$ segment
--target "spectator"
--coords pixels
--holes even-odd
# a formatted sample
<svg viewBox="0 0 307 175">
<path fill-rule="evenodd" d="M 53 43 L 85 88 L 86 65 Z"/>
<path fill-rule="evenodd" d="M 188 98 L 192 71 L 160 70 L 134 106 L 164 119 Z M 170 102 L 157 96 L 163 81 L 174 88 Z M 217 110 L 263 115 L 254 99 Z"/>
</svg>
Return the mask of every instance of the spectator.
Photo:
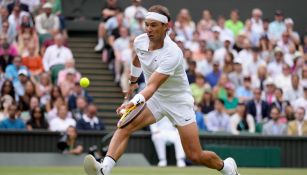
<svg viewBox="0 0 307 175">
<path fill-rule="evenodd" d="M 50 131 L 58 131 L 62 132 L 67 130 L 69 126 L 76 126 L 76 121 L 70 117 L 69 116 L 68 111 L 66 105 L 60 105 L 58 109 L 57 115 L 58 116 L 51 120 L 50 125 Z"/>
<path fill-rule="evenodd" d="M 304 107 L 305 111 L 307 111 L 307 84 L 305 81 L 303 85 L 302 84 L 303 88 L 303 96 L 302 96 L 294 101 L 292 104 L 292 106 L 293 106 L 295 110 L 299 107 Z M 305 119 L 307 119 L 307 116 L 305 112 Z"/>
<path fill-rule="evenodd" d="M 226 112 L 225 114 L 224 107 L 224 101 L 221 99 L 217 99 L 216 98 L 214 107 L 215 107 L 214 111 L 211 111 L 205 118 L 206 125 L 208 129 L 208 131 L 215 132 L 229 132 L 230 122 L 230 118 Z"/>
<path fill-rule="evenodd" d="M 2 55 L 6 56 L 7 55 L 11 56 L 15 57 L 13 56 L 18 56 L 18 51 L 16 46 L 14 45 L 16 44 L 9 43 L 8 36 L 4 34 L 0 34 L 0 56 Z M 7 61 L 6 63 L 8 64 L 12 63 Z"/>
<path fill-rule="evenodd" d="M 274 43 L 276 43 L 276 41 L 280 39 L 282 34 L 286 29 L 284 22 L 284 18 L 283 13 L 281 10 L 276 10 L 275 13 L 275 20 L 269 24 L 269 34 L 272 38 L 269 39 Z"/>
<path fill-rule="evenodd" d="M 183 37 L 185 41 L 189 41 L 192 40 L 193 32 L 194 32 L 196 27 L 195 24 L 191 18 L 190 14 L 188 9 L 184 8 L 182 9 L 181 9 L 177 16 L 177 18 L 174 24 L 174 29 L 177 35 Z"/>
<path fill-rule="evenodd" d="M 267 65 L 266 64 L 266 62 L 261 58 L 260 53 L 260 49 L 258 47 L 254 47 L 250 50 L 252 50 L 252 56 L 250 61 L 246 64 L 244 64 L 245 66 L 246 71 L 248 71 L 250 75 L 254 75 L 258 73 L 257 72 L 259 68 L 259 67 Z"/>
<path fill-rule="evenodd" d="M 45 71 L 50 71 L 53 84 L 55 84 L 57 81 L 58 74 L 60 70 L 62 70 L 64 67 L 65 62 L 69 59 L 72 59 L 73 57 L 71 50 L 63 45 L 64 39 L 62 35 L 61 34 L 57 34 L 55 37 L 55 44 L 47 48 L 47 49 L 43 58 L 43 64 Z"/>
<path fill-rule="evenodd" d="M 200 106 L 194 106 L 195 113 L 197 126 L 199 130 L 199 132 L 207 131 L 207 128 L 205 124 L 204 118 L 204 114 L 202 113 L 200 108 L 198 107 Z"/>
<path fill-rule="evenodd" d="M 221 30 L 222 29 L 218 26 L 214 26 L 212 29 L 213 34 L 213 38 L 208 42 L 208 48 L 209 48 L 215 51 L 215 50 L 219 49 L 223 47 L 223 44 L 220 36 Z"/>
<path fill-rule="evenodd" d="M 28 56 L 23 57 L 22 60 L 22 64 L 27 67 L 32 75 L 37 76 L 38 76 L 44 71 L 42 61 L 42 57 L 37 53 L 36 53 L 34 44 L 29 44 L 28 48 L 29 53 Z"/>
<path fill-rule="evenodd" d="M 264 100 L 270 105 L 276 100 L 275 93 L 275 91 L 276 87 L 272 78 L 270 77 L 264 82 L 265 86 L 265 90 L 262 95 L 262 99 Z"/>
<path fill-rule="evenodd" d="M 16 96 L 14 87 L 12 81 L 7 79 L 7 80 L 4 81 L 1 88 L 1 98 L 5 96 L 5 95 L 9 95 L 14 101 Z"/>
<path fill-rule="evenodd" d="M 285 100 L 284 101 L 283 94 L 283 90 L 280 88 L 276 88 L 275 93 L 275 97 L 276 97 L 275 101 L 270 105 L 277 107 L 281 113 L 281 115 L 284 115 L 285 113 L 286 106 L 290 105 L 289 101 Z"/>
<path fill-rule="evenodd" d="M 13 6 L 13 10 L 10 14 L 8 18 L 8 20 L 11 26 L 12 25 L 16 27 L 15 30 L 18 31 L 20 30 L 20 27 L 23 16 L 29 16 L 29 13 L 27 11 L 23 11 L 21 8 L 20 4 L 16 4 Z"/>
<path fill-rule="evenodd" d="M 48 129 L 49 126 L 46 120 L 45 119 L 43 110 L 38 106 L 33 109 L 32 109 L 30 113 L 30 118 L 31 116 L 30 120 L 28 120 L 26 124 L 27 128 L 27 130 L 32 131 L 30 130 L 43 129 Z"/>
<path fill-rule="evenodd" d="M 301 107 L 299 107 L 296 109 L 295 116 L 296 120 L 288 123 L 288 135 L 295 136 L 307 136 L 307 122 L 305 119 L 304 121 L 305 111 L 306 113 L 305 108 Z"/>
<path fill-rule="evenodd" d="M 77 155 L 81 154 L 83 152 L 83 148 L 82 141 L 81 143 L 78 139 L 78 135 L 77 130 L 74 126 L 69 126 L 66 130 L 67 140 L 65 140 L 66 142 L 66 147 L 63 151 L 64 154 L 68 154 Z"/>
<path fill-rule="evenodd" d="M 265 135 L 285 135 L 287 131 L 287 125 L 279 122 L 280 116 L 280 110 L 276 107 L 272 107 L 270 111 L 270 116 L 271 120 L 270 120 L 266 123 L 263 126 L 262 134 Z"/>
<path fill-rule="evenodd" d="M 89 104 L 86 108 L 86 112 L 83 114 L 81 119 L 77 121 L 77 129 L 80 130 L 96 130 L 98 131 L 105 130 L 105 126 L 104 125 L 101 121 L 97 116 L 97 107 L 93 104 Z"/>
<path fill-rule="evenodd" d="M 38 55 L 39 53 L 39 42 L 37 34 L 35 31 L 35 29 L 28 24 L 22 22 L 20 31 L 18 35 L 17 46 L 18 44 L 18 51 L 21 56 L 21 57 L 25 57 L 29 56 L 30 52 L 30 45 L 33 53 L 31 54 L 33 55 Z"/>
<path fill-rule="evenodd" d="M 148 13 L 147 12 L 146 8 L 142 7 L 141 4 L 141 0 L 131 0 L 132 5 L 129 6 L 125 9 L 124 14 L 125 18 L 129 21 L 130 25 L 131 23 L 134 19 L 136 14 L 138 13 L 142 13 L 140 14 L 144 16 Z"/>
<path fill-rule="evenodd" d="M 79 96 L 78 98 L 77 96 L 76 105 L 76 109 L 74 109 L 71 111 L 74 119 L 77 121 L 83 118 L 81 117 L 85 114 L 86 110 L 88 104 L 86 100 L 83 96 Z"/>
<path fill-rule="evenodd" d="M 197 62 L 197 66 L 196 71 L 200 73 L 205 77 L 210 73 L 213 71 L 213 62 L 214 64 L 213 57 L 214 51 L 211 49 L 206 49 L 205 53 L 206 55 L 205 54 L 205 59 L 200 60 Z"/>
<path fill-rule="evenodd" d="M 186 70 L 186 72 L 189 83 L 190 84 L 194 83 L 196 78 L 196 62 L 194 61 L 189 61 L 188 64 L 188 70 Z"/>
<path fill-rule="evenodd" d="M 212 93 L 212 91 L 208 89 L 205 89 L 204 93 L 200 102 L 199 107 L 202 113 L 205 114 L 205 115 L 214 110 L 214 101 Z"/>
<path fill-rule="evenodd" d="M 202 40 L 211 41 L 214 37 L 213 31 L 214 32 L 216 31 L 212 30 L 211 31 L 216 24 L 216 22 L 212 19 L 212 15 L 210 10 L 206 9 L 202 11 L 202 17 L 198 23 L 197 26 L 197 31 L 198 31 L 200 35 L 200 39 Z"/>
<path fill-rule="evenodd" d="M 222 74 L 218 81 L 218 83 L 213 89 L 213 94 L 214 98 L 225 99 L 227 98 L 227 92 L 225 88 L 227 83 L 229 82 L 228 78 L 226 74 Z"/>
<path fill-rule="evenodd" d="M 50 99 L 50 97 L 52 86 L 50 77 L 48 73 L 43 73 L 40 75 L 39 82 L 36 83 L 36 92 L 38 97 L 40 97 L 40 102 L 42 106 L 46 107 L 46 105 Z"/>
<path fill-rule="evenodd" d="M 262 9 L 256 8 L 252 10 L 251 25 L 252 23 L 252 31 L 257 34 L 262 34 L 263 32 L 263 25 L 262 16 L 263 14 L 261 10 Z"/>
<path fill-rule="evenodd" d="M 9 13 L 12 13 L 13 10 L 16 5 L 19 6 L 21 7 L 19 8 L 23 11 L 25 11 L 28 12 L 29 10 L 29 9 L 28 5 L 22 2 L 20 1 L 22 0 L 14 0 L 14 1 L 10 3 L 7 5 L 7 10 L 8 8 Z"/>
<path fill-rule="evenodd" d="M 230 121 L 230 130 L 232 134 L 236 134 L 236 135 L 241 133 L 244 132 L 254 133 L 255 131 L 255 123 L 253 118 L 247 111 L 246 107 L 244 103 L 239 103 L 237 107 L 236 112 L 235 114 L 231 116 Z"/>
<path fill-rule="evenodd" d="M 239 86 L 237 90 L 236 88 L 236 97 L 237 97 L 241 100 L 239 101 L 245 102 L 253 98 L 252 87 L 251 81 L 251 77 L 248 75 L 244 75 L 243 82 L 243 86 Z"/>
<path fill-rule="evenodd" d="M 241 87 L 239 86 L 243 86 L 243 77 L 244 77 L 242 65 L 242 61 L 239 59 L 235 59 L 233 65 L 234 63 L 234 71 L 229 74 L 228 76 L 229 80 L 235 87 L 236 88 Z"/>
<path fill-rule="evenodd" d="M 229 74 L 234 71 L 234 57 L 232 53 L 230 52 L 226 52 L 224 60 L 223 71 L 223 73 L 228 74 Z"/>
<path fill-rule="evenodd" d="M 234 36 L 236 36 L 240 33 L 239 32 L 243 30 L 244 26 L 244 24 L 239 19 L 239 11 L 235 9 L 236 10 L 232 10 L 230 14 L 230 19 L 226 21 L 225 26 L 225 27 L 229 29 L 233 32 Z"/>
<path fill-rule="evenodd" d="M 18 78 L 18 77 L 20 73 L 23 73 L 27 75 L 28 75 L 27 71 L 28 72 L 26 67 L 24 66 L 22 66 L 22 61 L 20 57 L 18 56 L 16 56 L 13 61 L 13 64 L 10 65 L 6 67 L 5 74 L 6 72 L 6 77 L 12 81 L 15 88 L 17 88 L 20 83 L 19 79 Z"/>
<path fill-rule="evenodd" d="M 289 89 L 288 88 L 285 94 L 285 99 L 287 100 L 291 103 L 292 103 L 297 99 L 303 96 L 303 90 L 300 80 L 299 76 L 296 74 L 292 74 L 291 77 L 291 85 Z"/>
<path fill-rule="evenodd" d="M 222 47 L 218 49 L 214 52 L 214 61 L 219 61 L 220 65 L 223 65 L 225 56 L 227 53 L 228 52 L 232 53 L 235 59 L 237 56 L 238 55 L 236 50 L 234 50 L 232 44 L 233 46 L 233 38 L 223 38 L 222 43 L 223 41 L 223 47 Z"/>
<path fill-rule="evenodd" d="M 76 109 L 77 105 L 76 102 L 78 97 L 80 96 L 85 98 L 87 102 L 88 103 L 92 103 L 93 101 L 93 97 L 91 97 L 85 89 L 81 87 L 79 82 L 76 82 L 73 91 L 70 95 L 69 94 L 68 101 L 69 110 L 73 110 Z"/>
<path fill-rule="evenodd" d="M 228 82 L 225 87 L 227 93 L 227 97 L 222 100 L 224 100 L 224 104 L 226 112 L 229 115 L 233 115 L 235 112 L 237 106 L 239 102 L 239 100 L 235 95 L 235 91 L 234 93 L 235 88 L 233 84 L 229 82 Z"/>
<path fill-rule="evenodd" d="M 191 92 L 192 92 L 192 96 L 193 96 L 196 103 L 196 104 L 200 103 L 201 100 L 206 89 L 207 90 L 211 90 L 211 88 L 209 84 L 205 82 L 204 77 L 203 78 L 202 74 L 196 74 L 196 78 L 195 83 L 190 84 Z"/>
<path fill-rule="evenodd" d="M 269 120 L 269 112 L 270 108 L 268 103 L 265 101 L 261 99 L 261 91 L 259 88 L 255 88 L 253 91 L 253 99 L 249 100 L 246 105 L 248 113 L 252 115 L 256 123 L 256 124 L 265 122 Z"/>
<path fill-rule="evenodd" d="M 53 109 L 55 105 L 56 100 L 59 98 L 63 98 L 61 90 L 58 86 L 52 86 L 51 89 L 50 94 L 50 98 L 45 107 L 46 108 L 46 112 L 52 111 L 50 110 Z"/>
<path fill-rule="evenodd" d="M 67 73 L 65 78 L 64 81 L 63 81 L 58 85 L 60 86 L 63 97 L 67 98 L 73 91 L 74 87 L 76 82 L 75 79 L 76 70 L 72 68 L 71 68 L 67 70 Z"/>
<path fill-rule="evenodd" d="M 75 60 L 73 59 L 69 59 L 67 60 L 66 60 L 65 64 L 65 68 L 59 72 L 58 76 L 58 80 L 57 85 L 61 85 L 60 84 L 65 81 L 66 75 L 67 75 L 69 70 L 71 71 L 73 69 L 75 70 L 74 77 L 74 81 L 78 83 L 81 78 L 81 73 L 76 70 L 75 67 Z"/>
<path fill-rule="evenodd" d="M 13 104 L 9 106 L 8 111 L 8 117 L 2 121 L 0 123 L 0 129 L 12 129 L 16 130 L 25 129 L 25 125 L 23 121 L 22 120 L 18 118 L 18 112 L 17 105 Z"/>
<path fill-rule="evenodd" d="M 10 95 L 3 95 L 0 99 L 0 122 L 8 116 L 9 116 L 9 107 L 13 104 L 14 100 Z"/>
<path fill-rule="evenodd" d="M 261 88 L 260 89 L 261 91 L 265 90 L 265 83 L 268 77 L 268 75 L 267 70 L 265 65 L 261 65 L 258 67 L 257 74 L 252 75 L 252 83 L 253 87 Z M 273 83 L 274 85 L 274 82 Z"/>
<path fill-rule="evenodd" d="M 19 98 L 19 102 L 18 106 L 21 111 L 29 111 L 30 109 L 30 101 L 32 97 L 36 95 L 36 92 L 35 85 L 31 80 L 27 80 L 29 81 L 26 81 L 24 88 L 25 92 L 24 90 L 24 95 L 20 96 Z M 38 101 L 39 103 L 39 100 Z"/>
<path fill-rule="evenodd" d="M 167 142 L 170 142 L 174 144 L 177 162 L 177 166 L 180 167 L 185 167 L 186 165 L 184 160 L 185 158 L 185 154 L 181 144 L 181 142 L 177 129 L 173 127 L 167 118 L 165 117 L 162 119 L 157 123 L 150 125 L 150 129 L 152 134 L 152 140 L 154 144 L 158 157 L 159 161 L 158 165 L 159 167 L 163 167 L 167 166 L 166 152 L 166 148 Z"/>
<path fill-rule="evenodd" d="M 234 38 L 234 36 L 233 32 L 229 29 L 225 27 L 225 18 L 223 16 L 219 16 L 217 21 L 218 27 L 222 28 L 221 29 L 220 36 L 221 41 L 225 41 L 226 38 Z"/>
<path fill-rule="evenodd" d="M 141 34 L 145 33 L 145 16 L 141 11 L 137 11 L 135 14 L 135 15 L 131 22 L 130 20 L 130 25 L 129 30 L 131 34 L 131 38 L 132 36 L 133 38 Z"/>
<path fill-rule="evenodd" d="M 39 36 L 39 41 L 41 45 L 46 39 L 51 38 L 52 34 L 53 33 L 58 32 L 58 31 L 60 27 L 60 23 L 59 19 L 56 15 L 52 14 L 52 4 L 48 2 L 47 2 L 42 6 L 43 10 L 43 13 L 35 17 L 36 30 Z"/>
<path fill-rule="evenodd" d="M 209 83 L 211 87 L 215 87 L 218 82 L 220 78 L 222 73 L 220 69 L 220 66 L 219 61 L 213 61 L 213 68 L 212 72 L 209 73 L 205 78 L 205 80 Z"/>
</svg>

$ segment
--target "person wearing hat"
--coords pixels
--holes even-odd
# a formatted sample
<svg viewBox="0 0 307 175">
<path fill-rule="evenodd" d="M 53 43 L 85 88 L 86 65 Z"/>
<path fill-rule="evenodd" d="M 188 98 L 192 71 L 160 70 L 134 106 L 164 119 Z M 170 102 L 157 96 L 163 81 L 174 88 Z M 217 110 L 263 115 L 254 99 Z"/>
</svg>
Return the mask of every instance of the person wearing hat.
<svg viewBox="0 0 307 175">
<path fill-rule="evenodd" d="M 274 81 L 272 77 L 268 77 L 265 81 L 264 83 L 265 85 L 265 90 L 263 96 L 265 97 L 263 97 L 266 102 L 270 105 L 275 101 L 276 97 L 275 98 L 275 93 L 276 87 Z"/>
<path fill-rule="evenodd" d="M 286 29 L 286 25 L 285 27 L 283 12 L 280 10 L 276 10 L 275 13 L 275 20 L 269 24 L 269 34 L 272 38 L 271 39 L 275 42 L 281 38 L 282 34 Z"/>
<path fill-rule="evenodd" d="M 56 33 L 59 31 L 60 27 L 60 22 L 58 16 L 52 14 L 52 5 L 50 2 L 46 2 L 42 7 L 43 9 L 43 13 L 42 13 L 35 18 L 35 23 L 36 31 L 37 31 L 39 35 L 39 40 L 41 45 L 46 39 L 48 39 L 52 37 L 52 33 Z"/>
<path fill-rule="evenodd" d="M 228 77 L 230 81 L 231 82 L 232 82 L 235 87 L 236 88 L 237 88 L 242 85 L 243 85 L 243 68 L 241 59 L 235 58 L 234 61 L 234 71 L 229 74 Z"/>
<path fill-rule="evenodd" d="M 213 39 L 208 41 L 208 48 L 213 49 L 211 50 L 216 50 L 222 47 L 223 47 L 223 43 L 220 36 L 221 31 L 222 31 L 220 27 L 218 26 L 214 26 L 212 29 L 213 35 Z"/>
<path fill-rule="evenodd" d="M 281 48 L 277 47 L 274 50 L 274 54 L 275 58 L 274 61 L 270 62 L 268 65 L 267 69 L 270 76 L 274 77 L 282 73 L 282 67 L 284 63 L 284 54 Z"/>
<path fill-rule="evenodd" d="M 263 27 L 262 14 L 263 14 L 261 9 L 257 8 L 254 8 L 252 11 L 252 16 L 250 20 L 251 20 L 252 31 L 255 33 L 259 34 L 263 33 Z"/>
</svg>

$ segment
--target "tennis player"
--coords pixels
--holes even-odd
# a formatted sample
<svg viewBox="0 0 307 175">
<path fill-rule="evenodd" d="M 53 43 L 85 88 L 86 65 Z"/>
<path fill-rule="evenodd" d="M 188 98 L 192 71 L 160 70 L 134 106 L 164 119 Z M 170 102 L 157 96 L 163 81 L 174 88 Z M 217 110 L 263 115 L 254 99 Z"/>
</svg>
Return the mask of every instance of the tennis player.
<svg viewBox="0 0 307 175">
<path fill-rule="evenodd" d="M 88 175 L 110 175 L 112 168 L 115 166 L 116 162 L 124 152 L 128 142 L 129 138 L 132 133 L 161 119 L 162 117 L 167 116 L 173 124 L 177 126 L 185 153 L 188 159 L 195 163 L 200 164 L 219 171 L 225 175 L 238 175 L 237 167 L 234 159 L 228 158 L 223 161 L 214 152 L 208 151 L 203 151 L 200 144 L 197 125 L 195 121 L 195 113 L 193 109 L 193 105 L 194 101 L 190 90 L 189 85 L 183 64 L 184 60 L 182 51 L 170 38 L 167 34 L 170 17 L 169 11 L 166 7 L 159 5 L 155 5 L 150 8 L 145 18 L 146 33 L 142 34 L 135 38 L 134 45 L 136 53 L 131 65 L 130 94 L 137 86 L 136 81 L 143 71 L 145 77 L 146 87 L 140 93 L 135 95 L 129 103 L 123 105 L 117 109 L 118 114 L 122 109 L 127 109 L 140 103 L 146 102 L 147 106 L 139 115 L 139 116 L 125 127 L 116 130 L 110 143 L 108 152 L 102 163 L 97 162 L 92 155 L 85 156 L 84 166 L 85 170 Z"/>
</svg>

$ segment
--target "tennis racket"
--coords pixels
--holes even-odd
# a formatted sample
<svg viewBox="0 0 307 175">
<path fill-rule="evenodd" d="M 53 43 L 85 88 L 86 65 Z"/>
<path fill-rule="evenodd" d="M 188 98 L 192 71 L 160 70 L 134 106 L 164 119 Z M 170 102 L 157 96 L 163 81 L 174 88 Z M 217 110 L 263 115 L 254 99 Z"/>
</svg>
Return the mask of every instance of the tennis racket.
<svg viewBox="0 0 307 175">
<path fill-rule="evenodd" d="M 140 113 L 145 109 L 146 105 L 146 103 L 139 103 L 141 104 L 135 105 L 133 106 L 126 111 L 121 117 L 117 124 L 118 129 L 119 128 L 122 128 L 126 126 L 130 123 L 136 118 L 137 118 Z"/>
</svg>

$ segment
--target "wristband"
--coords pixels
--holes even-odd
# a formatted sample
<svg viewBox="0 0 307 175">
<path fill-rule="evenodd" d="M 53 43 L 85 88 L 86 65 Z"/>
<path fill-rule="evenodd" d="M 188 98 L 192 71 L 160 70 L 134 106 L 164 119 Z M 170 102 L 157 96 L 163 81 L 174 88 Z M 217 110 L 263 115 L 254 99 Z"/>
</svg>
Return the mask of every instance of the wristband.
<svg viewBox="0 0 307 175">
<path fill-rule="evenodd" d="M 128 83 L 130 84 L 128 85 L 137 84 L 138 83 L 137 79 L 136 81 L 132 81 L 130 79 Z"/>
<path fill-rule="evenodd" d="M 145 102 L 145 97 L 141 94 L 137 94 L 129 101 L 131 102 L 135 105 L 137 105 Z"/>
<path fill-rule="evenodd" d="M 137 77 L 141 77 L 140 76 L 142 72 L 142 69 L 139 67 L 137 67 L 132 64 L 131 65 L 131 76 L 139 78 Z"/>
</svg>

